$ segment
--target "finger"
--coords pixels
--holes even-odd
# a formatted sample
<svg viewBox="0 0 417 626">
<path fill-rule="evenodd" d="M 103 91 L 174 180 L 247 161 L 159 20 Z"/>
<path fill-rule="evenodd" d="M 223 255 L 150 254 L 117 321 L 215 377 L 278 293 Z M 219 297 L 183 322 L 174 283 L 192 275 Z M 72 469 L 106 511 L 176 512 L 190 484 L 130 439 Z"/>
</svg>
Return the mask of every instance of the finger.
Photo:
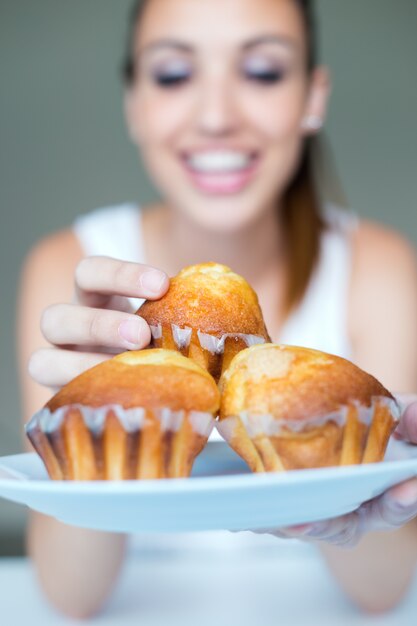
<svg viewBox="0 0 417 626">
<path fill-rule="evenodd" d="M 35 381 L 41 385 L 54 388 L 59 388 L 66 384 L 71 380 L 88 369 L 110 358 L 115 355 L 109 354 L 85 353 L 66 350 L 59 350 L 55 348 L 43 348 L 36 351 L 31 357 L 28 364 L 28 370 L 30 375 Z"/>
<path fill-rule="evenodd" d="M 51 306 L 44 310 L 41 321 L 41 329 L 44 336 L 50 343 L 59 346 L 69 345 L 92 346 L 101 346 L 109 348 L 132 349 L 141 349 L 149 344 L 151 336 L 148 324 L 139 316 L 112 311 L 68 304 L 51 305 Z"/>
<path fill-rule="evenodd" d="M 396 436 L 401 438 L 411 443 L 417 444 L 417 401 L 412 402 L 414 403 L 409 404 L 405 410 L 395 431 Z"/>
<path fill-rule="evenodd" d="M 355 513 L 358 515 L 359 519 L 361 533 L 366 532 L 393 530 L 405 524 L 412 519 L 417 516 L 417 479 L 413 479 L 399 484 L 389 489 L 380 496 L 363 503 Z"/>
<path fill-rule="evenodd" d="M 280 529 L 287 537 L 298 538 L 303 540 L 312 542 L 321 541 L 340 546 L 353 547 L 359 539 L 361 532 L 359 515 L 355 512 L 341 516 L 313 523 L 294 526 Z"/>
<path fill-rule="evenodd" d="M 378 500 L 378 510 L 381 517 L 385 522 L 394 527 L 401 526 L 417 516 L 417 478 L 412 479 L 396 485 L 385 492 Z"/>
<path fill-rule="evenodd" d="M 90 306 L 105 306 L 106 302 L 114 295 L 151 299 L 157 299 L 163 296 L 167 290 L 169 285 L 168 276 L 160 270 L 146 265 L 122 261 L 108 257 L 96 256 L 84 258 L 77 266 L 75 273 L 75 290 L 78 303 Z"/>
</svg>

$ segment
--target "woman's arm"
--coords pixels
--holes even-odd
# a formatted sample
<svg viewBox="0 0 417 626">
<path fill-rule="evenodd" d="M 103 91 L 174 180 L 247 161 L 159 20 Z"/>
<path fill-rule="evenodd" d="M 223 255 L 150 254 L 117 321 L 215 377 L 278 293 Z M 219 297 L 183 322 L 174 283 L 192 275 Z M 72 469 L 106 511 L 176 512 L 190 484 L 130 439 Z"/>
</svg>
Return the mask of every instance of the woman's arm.
<svg viewBox="0 0 417 626">
<path fill-rule="evenodd" d="M 74 309 L 74 319 L 66 307 L 53 306 L 59 303 L 72 302 L 74 293 L 74 277 L 76 269 L 81 281 L 89 282 L 89 263 L 79 264 L 82 252 L 72 232 L 62 232 L 43 241 L 30 253 L 23 268 L 20 291 L 18 317 L 19 356 L 24 422 L 43 406 L 53 393 L 47 386 L 63 384 L 73 376 L 108 356 L 88 352 L 88 345 L 106 344 L 106 339 L 110 338 L 113 344 L 117 343 L 114 329 L 121 319 L 134 317 L 125 313 L 106 311 L 96 313 L 87 307 Z M 53 519 L 37 513 L 31 513 L 28 532 L 28 551 L 33 560 L 40 582 L 50 602 L 61 611 L 73 617 L 86 617 L 98 611 L 108 596 L 117 578 L 123 559 L 125 544 L 125 535 L 91 531 L 65 525 Z M 66 332 L 77 331 L 81 343 L 87 344 L 86 352 L 54 349 L 43 336 L 40 329 L 42 317 L 45 334 L 58 338 L 61 332 L 63 345 L 74 343 Z M 83 292 L 82 287 L 78 288 L 79 296 L 94 300 L 94 285 L 91 293 Z M 108 264 L 104 261 L 98 274 L 107 276 Z M 97 296 L 104 306 L 110 297 Z M 136 267 L 132 280 L 137 281 L 139 271 Z M 133 291 L 139 291 L 139 283 L 134 282 Z M 126 349 L 119 336 L 120 350 Z M 117 291 L 117 280 L 115 276 L 114 286 Z M 32 377 L 28 372 L 29 361 Z M 123 271 L 118 273 L 122 280 Z M 111 267 L 118 266 L 110 262 Z"/>
<path fill-rule="evenodd" d="M 125 537 L 121 535 L 85 530 L 65 525 L 49 517 L 32 512 L 29 519 L 28 536 L 28 551 L 33 560 L 41 585 L 50 602 L 61 611 L 73 617 L 85 617 L 94 613 L 102 606 L 115 582 L 123 560 Z M 83 254 L 71 232 L 64 232 L 52 236 L 37 245 L 27 257 L 22 274 L 18 307 L 18 332 L 20 375 L 23 403 L 24 422 L 45 404 L 53 392 L 37 383 L 28 375 L 28 363 L 34 351 L 44 347 L 52 348 L 41 334 L 40 325 L 43 310 L 53 303 L 70 302 L 73 295 L 74 271 Z M 32 362 L 32 369 L 41 369 L 47 374 L 48 368 L 45 360 L 40 366 Z M 58 362 L 54 360 L 53 365 L 55 369 Z M 26 447 L 30 450 L 30 444 L 26 441 Z"/>
<path fill-rule="evenodd" d="M 18 332 L 24 420 L 28 420 L 33 413 L 41 408 L 51 396 L 51 388 L 61 386 L 86 369 L 118 352 L 146 347 L 150 339 L 150 330 L 146 322 L 129 310 L 127 297 L 158 299 L 168 290 L 169 281 L 164 273 L 148 266 L 123 262 L 105 257 L 92 257 L 81 260 L 82 252 L 72 232 L 64 232 L 53 236 L 38 245 L 27 258 L 22 274 L 20 291 Z M 75 617 L 85 617 L 97 612 L 105 601 L 116 580 L 122 563 L 126 538 L 120 534 L 97 532 L 70 527 L 45 516 L 32 513 L 28 534 L 28 547 L 44 590 L 50 601 L 63 612 Z"/>
<path fill-rule="evenodd" d="M 383 228 L 365 223 L 356 234 L 354 245 L 354 263 L 352 281 L 350 322 L 354 348 L 353 361 L 365 370 L 374 375 L 390 390 L 396 392 L 417 392 L 417 265 L 414 251 L 401 237 Z M 369 612 L 379 612 L 387 610 L 397 604 L 405 594 L 412 579 L 417 561 L 417 520 L 415 519 L 398 530 L 367 533 L 356 547 L 348 550 L 320 542 L 319 546 L 331 570 L 346 593 L 358 605 Z M 417 501 L 417 485 L 413 483 L 409 488 L 414 490 Z"/>
<path fill-rule="evenodd" d="M 66 525 L 54 519 L 35 512 L 30 513 L 27 543 L 29 554 L 34 564 L 40 584 L 49 601 L 61 612 L 73 618 L 87 618 L 97 613 L 108 598 L 115 584 L 123 562 L 126 539 L 125 535 L 88 530 Z"/>
</svg>

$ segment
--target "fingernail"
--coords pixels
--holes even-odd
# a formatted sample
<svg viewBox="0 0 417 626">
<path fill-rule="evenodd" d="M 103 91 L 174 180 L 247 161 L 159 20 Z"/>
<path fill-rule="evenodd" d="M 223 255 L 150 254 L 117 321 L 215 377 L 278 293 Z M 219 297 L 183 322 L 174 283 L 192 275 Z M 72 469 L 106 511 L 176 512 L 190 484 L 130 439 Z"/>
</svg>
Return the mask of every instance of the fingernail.
<svg viewBox="0 0 417 626">
<path fill-rule="evenodd" d="M 141 347 L 141 337 L 143 333 L 143 327 L 142 323 L 139 318 L 135 319 L 130 318 L 123 321 L 119 324 L 118 331 L 119 335 L 124 341 L 127 347 L 131 349 L 136 349 Z"/>
<path fill-rule="evenodd" d="M 160 271 L 155 269 L 151 269 L 142 274 L 140 278 L 140 284 L 146 293 L 144 295 L 148 294 L 155 295 L 160 293 L 162 287 L 166 280 L 166 274 Z"/>
</svg>

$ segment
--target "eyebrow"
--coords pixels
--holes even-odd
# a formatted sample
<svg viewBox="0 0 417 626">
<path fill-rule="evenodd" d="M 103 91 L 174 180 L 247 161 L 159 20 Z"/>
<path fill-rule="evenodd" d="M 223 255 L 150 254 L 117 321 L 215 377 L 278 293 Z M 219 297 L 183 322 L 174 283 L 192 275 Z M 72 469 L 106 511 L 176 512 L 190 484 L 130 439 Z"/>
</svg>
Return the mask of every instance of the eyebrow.
<svg viewBox="0 0 417 626">
<path fill-rule="evenodd" d="M 264 35 L 261 35 L 247 41 L 240 46 L 244 51 L 260 45 L 267 44 L 277 44 L 289 48 L 294 49 L 296 45 L 294 40 L 288 36 L 275 34 L 268 34 Z M 195 53 L 195 47 L 175 39 L 164 38 L 150 43 L 144 46 L 139 52 L 141 54 L 164 48 L 173 48 L 179 51 L 189 53 Z"/>
<path fill-rule="evenodd" d="M 161 39 L 150 43 L 142 47 L 139 51 L 139 53 L 145 53 L 162 48 L 173 48 L 183 52 L 187 52 L 190 53 L 194 52 L 194 47 L 190 45 L 177 40 L 171 39 L 165 38 L 167 39 Z"/>
<path fill-rule="evenodd" d="M 276 44 L 294 49 L 296 46 L 295 40 L 287 36 L 279 34 L 266 34 L 254 38 L 244 43 L 242 47 L 245 50 L 264 44 Z"/>
</svg>

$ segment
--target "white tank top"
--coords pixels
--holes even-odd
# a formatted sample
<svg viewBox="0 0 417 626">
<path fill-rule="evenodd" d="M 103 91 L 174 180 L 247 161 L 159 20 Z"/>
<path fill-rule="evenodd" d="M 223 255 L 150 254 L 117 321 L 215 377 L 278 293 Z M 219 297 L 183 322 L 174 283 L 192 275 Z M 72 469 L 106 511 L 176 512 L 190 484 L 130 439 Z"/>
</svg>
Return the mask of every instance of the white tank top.
<svg viewBox="0 0 417 626">
<path fill-rule="evenodd" d="M 302 301 L 287 321 L 276 341 L 283 343 L 314 348 L 347 358 L 351 357 L 351 347 L 348 335 L 346 315 L 351 262 L 350 235 L 358 223 L 355 214 L 332 207 L 325 207 L 324 215 L 329 227 L 322 235 L 319 262 Z M 97 209 L 76 218 L 73 229 L 86 256 L 101 255 L 109 256 L 132 262 L 146 263 L 141 211 L 137 205 L 125 204 Z M 248 550 L 261 549 L 285 551 L 290 550 L 302 556 L 315 550 L 314 545 L 296 540 L 286 540 L 266 535 L 256 535 L 249 532 L 231 533 L 227 531 L 205 532 L 164 535 L 148 533 L 131 537 L 131 548 L 142 553 L 149 551 L 168 550 L 180 558 L 186 550 L 219 550 L 223 553 L 231 549 Z M 143 300 L 132 299 L 134 305 L 139 306 Z"/>
<path fill-rule="evenodd" d="M 351 357 L 352 351 L 347 329 L 347 315 L 349 282 L 351 267 L 351 233 L 356 227 L 358 221 L 355 214 L 329 206 L 325 208 L 324 215 L 329 227 L 322 235 L 319 261 L 308 288 L 300 304 L 287 320 L 279 337 L 274 337 L 275 342 L 310 347 L 347 358 Z M 142 226 L 141 210 L 135 205 L 126 204 L 98 209 L 76 218 L 73 229 L 86 256 L 101 255 L 109 256 L 132 262 L 146 263 Z M 138 306 L 142 301 L 138 299 L 131 299 Z"/>
</svg>

